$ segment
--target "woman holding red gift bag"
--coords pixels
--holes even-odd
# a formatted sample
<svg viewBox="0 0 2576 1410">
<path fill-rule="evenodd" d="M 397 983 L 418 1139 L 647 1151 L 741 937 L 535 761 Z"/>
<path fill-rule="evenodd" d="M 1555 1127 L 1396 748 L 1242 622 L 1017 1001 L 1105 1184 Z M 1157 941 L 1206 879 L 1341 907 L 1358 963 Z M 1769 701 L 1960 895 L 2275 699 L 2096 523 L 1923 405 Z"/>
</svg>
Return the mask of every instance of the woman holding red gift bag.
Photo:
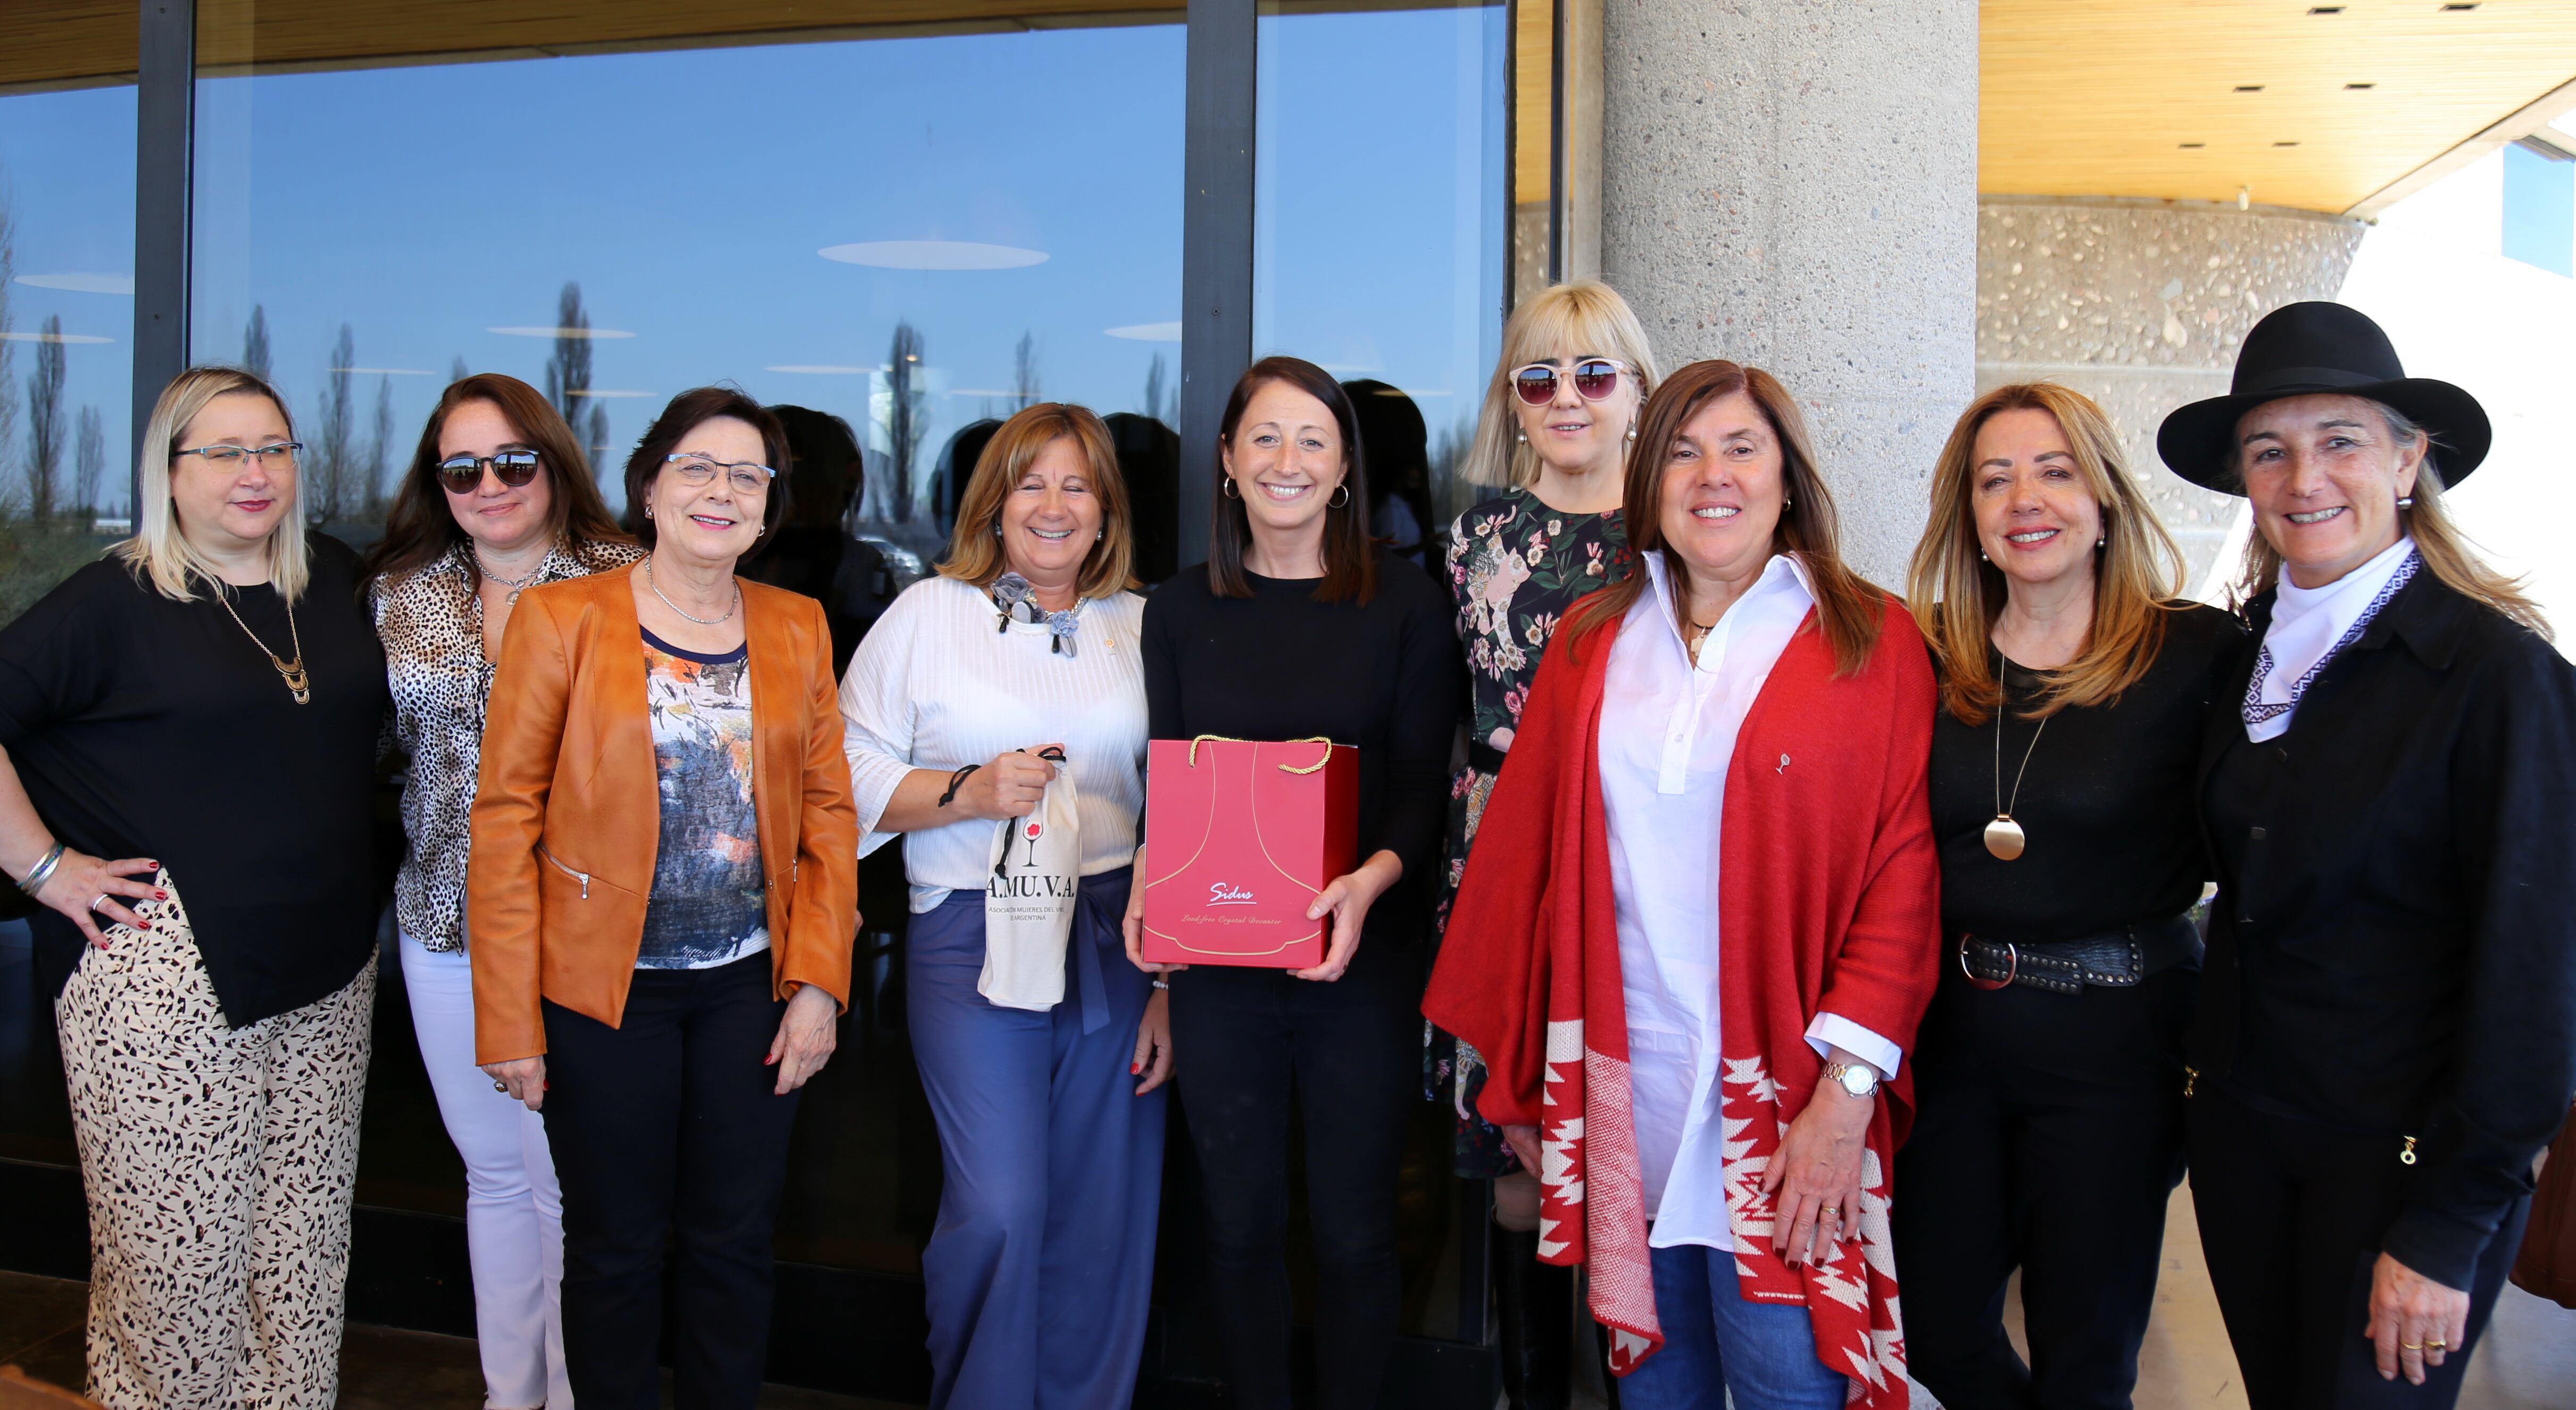
<svg viewBox="0 0 2576 1410">
<path fill-rule="evenodd" d="M 938 1127 L 946 1179 L 925 1265 L 935 1408 L 1124 1410 L 1131 1398 L 1145 1333 L 1160 1189 L 1166 1081 L 1172 1057 L 1164 993 L 1117 957 L 1143 788 L 1146 725 L 1129 509 L 1108 429 L 1086 408 L 1044 402 L 1024 409 L 999 428 L 976 461 L 940 574 L 906 589 L 860 645 L 841 687 L 845 747 L 868 850 L 908 833 L 907 1014 L 917 1066 Z M 1042 960 L 1009 945 L 1011 903 L 1043 831 L 1062 832 L 1069 800 L 1078 857 L 1068 949 L 1057 957 L 1060 992 Z M 1010 878 L 996 875 L 996 832 L 1008 828 Z"/>
<path fill-rule="evenodd" d="M 1541 1258 L 1587 1268 L 1591 1313 L 1606 1326 L 1627 1410 L 1735 1404 L 1741 1410 L 1899 1410 L 1908 1395 L 1888 1238 L 1888 1161 L 1910 1114 L 1902 1054 L 1936 985 L 1940 929 L 1926 778 L 1935 685 L 1922 641 L 1904 608 L 1840 561 L 1834 512 L 1797 407 L 1769 373 L 1713 360 L 1678 370 L 1649 397 L 1627 473 L 1623 512 L 1642 571 L 1580 602 L 1549 646 L 1454 904 L 1425 1013 L 1485 1054 L 1491 1075 L 1477 1103 L 1542 1179 Z"/>
<path fill-rule="evenodd" d="M 1325 739 L 1358 749 L 1357 868 L 1325 885 L 1308 914 L 1332 923 L 1323 964 L 1303 970 L 1201 965 L 1171 978 L 1173 1041 L 1192 1056 L 1182 1095 L 1204 1179 L 1212 1309 L 1234 1403 L 1249 1410 L 1284 1410 L 1289 1403 L 1288 1106 L 1293 1089 L 1305 1117 L 1307 1179 L 1318 1275 L 1316 1405 L 1324 1410 L 1374 1407 L 1399 1318 L 1394 1205 L 1401 1147 L 1419 1067 L 1418 1001 L 1433 876 L 1444 822 L 1448 758 L 1461 700 L 1461 664 L 1446 602 L 1426 574 L 1371 542 L 1355 412 L 1345 390 L 1313 363 L 1273 356 L 1247 370 L 1225 408 L 1208 564 L 1184 570 L 1158 590 L 1144 611 L 1146 689 L 1152 738 Z M 1142 893 L 1128 904 L 1125 941 L 1142 969 Z"/>
</svg>

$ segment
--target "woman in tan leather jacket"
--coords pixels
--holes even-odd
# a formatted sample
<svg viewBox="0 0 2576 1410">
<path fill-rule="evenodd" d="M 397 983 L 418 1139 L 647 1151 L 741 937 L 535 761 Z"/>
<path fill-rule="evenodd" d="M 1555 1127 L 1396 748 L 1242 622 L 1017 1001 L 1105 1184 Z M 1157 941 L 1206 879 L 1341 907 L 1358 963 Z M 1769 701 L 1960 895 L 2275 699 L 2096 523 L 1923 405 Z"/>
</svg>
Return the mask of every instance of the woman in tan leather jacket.
<svg viewBox="0 0 2576 1410">
<path fill-rule="evenodd" d="M 478 1059 L 499 1089 L 543 1112 L 564 1195 L 564 1348 L 574 1397 L 586 1410 L 650 1410 L 657 1405 L 663 1248 L 674 1233 L 679 1263 L 672 1312 L 680 1404 L 749 1409 L 761 1383 L 773 1274 L 770 1244 L 798 1088 L 829 1059 L 848 984 L 855 916 L 857 838 L 825 614 L 813 600 L 735 577 L 735 566 L 787 513 L 783 433 L 771 415 L 737 392 L 707 387 L 675 397 L 628 460 L 625 485 L 651 554 L 633 568 L 528 589 L 508 625 L 487 714 L 468 880 Z"/>
</svg>

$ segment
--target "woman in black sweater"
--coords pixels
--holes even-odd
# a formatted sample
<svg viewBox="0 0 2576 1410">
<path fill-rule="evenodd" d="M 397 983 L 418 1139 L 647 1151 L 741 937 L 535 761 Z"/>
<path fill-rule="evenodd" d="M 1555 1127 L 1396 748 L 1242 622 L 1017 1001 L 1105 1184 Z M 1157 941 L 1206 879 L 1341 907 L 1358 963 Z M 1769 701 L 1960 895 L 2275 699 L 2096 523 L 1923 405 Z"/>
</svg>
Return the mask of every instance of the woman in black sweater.
<svg viewBox="0 0 2576 1410">
<path fill-rule="evenodd" d="M 2038 384 L 1990 390 L 1963 412 L 1935 468 L 1931 519 L 1914 557 L 1910 589 L 1943 678 L 1929 773 L 1950 962 L 1918 1037 L 1915 1128 L 1898 1157 L 1894 1236 L 1905 1289 L 1910 1373 L 1956 1410 L 2126 1408 L 2155 1288 L 2168 1197 L 2182 1170 L 2182 1035 L 2196 985 L 2200 943 L 2190 914 L 2210 873 L 2193 797 L 2202 725 L 2244 637 L 2229 614 L 2178 601 L 2179 555 L 2118 460 L 2119 440 L 2094 402 L 2059 386 Z M 2003 1330 L 2004 1289 L 2018 1266 L 2032 1360 L 2023 1364 Z"/>
<path fill-rule="evenodd" d="M 1371 543 L 1355 413 L 1344 389 L 1312 363 L 1273 356 L 1245 373 L 1226 407 L 1208 564 L 1183 570 L 1147 601 L 1143 646 L 1151 737 L 1286 740 L 1323 736 L 1358 749 L 1360 866 L 1325 886 L 1315 905 L 1332 913 L 1332 941 L 1321 966 L 1295 971 L 1201 965 L 1171 978 L 1173 1047 L 1188 1063 L 1179 1081 L 1204 1179 L 1213 1309 L 1235 1405 L 1280 1410 L 1288 1406 L 1290 1298 L 1286 1266 L 1288 1109 L 1292 1086 L 1303 1113 L 1317 1280 L 1318 1407 L 1363 1410 L 1374 1406 L 1399 1317 L 1394 1205 L 1401 1146 L 1418 1074 L 1420 1000 L 1431 875 L 1445 820 L 1447 766 L 1463 680 L 1446 604 L 1427 576 Z M 1128 906 L 1127 945 L 1137 957 L 1144 888 Z"/>
<path fill-rule="evenodd" d="M 2259 647 L 2236 664 L 2200 760 L 2198 795 L 2222 890 L 2211 915 L 2207 972 L 2191 1031 L 2190 1161 L 2203 1249 L 2253 1410 L 2315 1405 L 2448 1408 L 2522 1238 L 2536 1155 L 2567 1119 L 2576 1062 L 2576 670 L 2550 645 L 2536 604 L 2468 549 L 2443 507 L 2443 488 L 2474 471 L 2491 442 L 2487 415 L 2464 389 L 2406 375 L 2384 333 L 2355 309 L 2304 302 L 2268 314 L 2244 339 L 2230 395 L 2183 407 L 2164 422 L 2158 449 L 2177 474 L 2249 498 L 2255 528 L 2240 585 Z"/>
<path fill-rule="evenodd" d="M 376 742 L 389 703 L 384 658 L 357 590 L 355 554 L 336 540 L 302 530 L 293 429 L 276 394 L 246 372 L 196 368 L 162 393 L 145 432 L 137 535 L 67 579 L 0 634 L 0 863 L 42 907 L 32 918 L 41 981 L 53 1002 L 92 1225 L 87 1393 L 113 1410 L 212 1405 L 327 1407 L 335 1399 L 360 1107 L 370 1047 L 378 895 L 369 821 Z"/>
</svg>

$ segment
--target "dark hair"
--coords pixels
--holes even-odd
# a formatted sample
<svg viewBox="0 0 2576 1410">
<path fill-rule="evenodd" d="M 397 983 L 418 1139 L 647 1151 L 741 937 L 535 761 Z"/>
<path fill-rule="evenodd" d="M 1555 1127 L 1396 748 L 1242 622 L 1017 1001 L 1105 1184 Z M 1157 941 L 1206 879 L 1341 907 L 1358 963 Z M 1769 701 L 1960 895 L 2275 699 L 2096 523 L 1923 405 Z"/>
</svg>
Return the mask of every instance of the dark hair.
<svg viewBox="0 0 2576 1410">
<path fill-rule="evenodd" d="M 1766 371 L 1723 360 L 1703 360 L 1677 370 L 1656 387 L 1639 414 L 1637 436 L 1628 453 L 1622 516 L 1631 549 L 1640 555 L 1661 551 L 1677 597 L 1687 593 L 1688 568 L 1666 549 L 1661 520 L 1663 474 L 1688 422 L 1707 405 L 1733 393 L 1744 393 L 1762 415 L 1780 444 L 1785 508 L 1775 528 L 1773 551 L 1796 556 L 1813 586 L 1816 619 L 1834 655 L 1837 676 L 1855 676 L 1868 664 L 1890 603 L 1888 595 L 1853 572 L 1840 558 L 1836 509 L 1819 468 L 1802 413 L 1781 384 Z M 1648 588 L 1648 574 L 1638 571 L 1580 600 L 1564 617 L 1570 647 L 1601 625 L 1620 619 Z"/>
<path fill-rule="evenodd" d="M 687 434 L 711 419 L 732 418 L 752 426 L 762 438 L 764 462 L 776 471 L 791 459 L 786 433 L 777 416 L 736 388 L 711 386 L 690 389 L 675 396 L 649 426 L 627 461 L 624 478 L 629 524 L 638 539 L 649 550 L 656 542 L 655 524 L 641 512 L 651 485 Z M 762 512 L 762 533 L 742 558 L 755 557 L 772 539 L 792 509 L 792 479 L 783 473 L 772 479 Z"/>
<path fill-rule="evenodd" d="M 623 543 L 630 540 L 607 509 L 578 438 L 549 401 L 527 383 L 503 374 L 482 372 L 449 384 L 430 414 L 388 512 L 385 534 L 361 558 L 360 584 L 413 572 L 430 564 L 469 537 L 457 522 L 438 475 L 439 443 L 445 421 L 462 405 L 479 401 L 495 407 L 527 447 L 536 451 L 550 492 L 549 530 L 557 541 Z"/>
<path fill-rule="evenodd" d="M 1376 585 L 1376 551 L 1368 527 L 1368 484 L 1356 413 L 1345 389 L 1320 367 L 1301 359 L 1274 355 L 1256 362 L 1239 378 L 1227 402 L 1220 429 L 1220 451 L 1229 446 L 1252 397 L 1268 383 L 1282 383 L 1306 393 L 1325 405 L 1333 416 L 1343 445 L 1345 501 L 1340 507 L 1327 502 L 1323 549 L 1326 572 L 1311 595 L 1318 602 L 1370 602 Z M 1219 597 L 1250 597 L 1252 592 L 1244 577 L 1243 553 L 1250 536 L 1248 513 L 1241 500 L 1225 493 L 1228 477 L 1220 454 L 1212 500 L 1208 568 L 1210 588 Z"/>
<path fill-rule="evenodd" d="M 848 508 L 864 488 L 864 464 L 858 442 L 848 423 L 838 416 L 795 405 L 776 405 L 769 408 L 784 430 L 788 447 L 788 463 L 776 466 L 792 486 L 794 522 L 804 526 L 838 529 Z"/>
</svg>

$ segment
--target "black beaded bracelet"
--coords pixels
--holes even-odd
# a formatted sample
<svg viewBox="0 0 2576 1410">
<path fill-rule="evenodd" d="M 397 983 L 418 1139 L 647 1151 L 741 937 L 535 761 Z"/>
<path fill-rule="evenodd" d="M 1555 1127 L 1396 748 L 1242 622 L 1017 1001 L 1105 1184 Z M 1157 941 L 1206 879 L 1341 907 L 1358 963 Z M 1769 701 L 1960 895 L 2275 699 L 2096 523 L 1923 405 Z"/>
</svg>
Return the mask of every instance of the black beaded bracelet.
<svg viewBox="0 0 2576 1410">
<path fill-rule="evenodd" d="M 937 806 L 944 808 L 954 800 L 964 780 L 982 766 L 978 764 L 969 764 L 954 771 L 947 789 L 937 801 Z"/>
</svg>

